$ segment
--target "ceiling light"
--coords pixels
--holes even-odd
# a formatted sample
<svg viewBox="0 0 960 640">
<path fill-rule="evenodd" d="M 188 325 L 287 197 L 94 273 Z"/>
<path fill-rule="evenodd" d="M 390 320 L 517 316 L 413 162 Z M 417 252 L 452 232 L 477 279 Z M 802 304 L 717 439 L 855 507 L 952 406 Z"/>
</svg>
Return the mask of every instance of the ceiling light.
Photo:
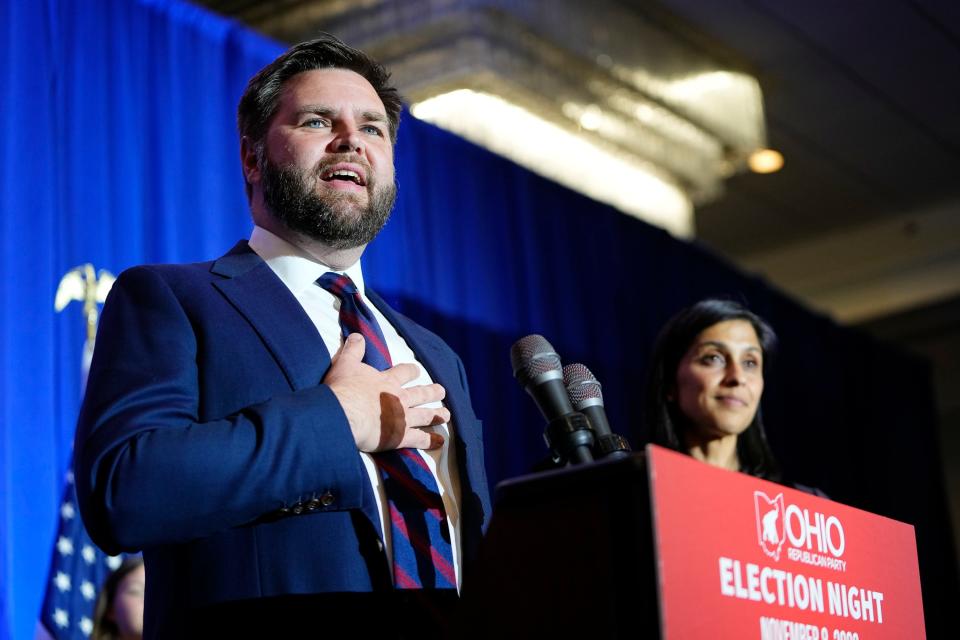
<svg viewBox="0 0 960 640">
<path fill-rule="evenodd" d="M 595 131 L 600 128 L 604 116 L 600 108 L 591 104 L 584 109 L 579 118 L 579 123 L 581 127 L 589 131 Z"/>
<path fill-rule="evenodd" d="M 775 150 L 771 149 L 758 149 L 749 155 L 748 164 L 750 169 L 756 173 L 763 174 L 767 174 L 777 172 L 783 167 L 784 161 L 782 154 Z"/>
<path fill-rule="evenodd" d="M 437 125 L 508 158 L 534 172 L 664 229 L 679 237 L 691 237 L 693 233 L 693 206 L 686 193 L 654 166 L 580 136 L 498 96 L 468 89 L 459 89 L 425 99 L 412 105 L 410 110 L 414 117 Z M 579 114 L 581 127 L 585 115 L 589 124 L 600 127 L 607 118 L 599 108 L 594 106 L 595 112 L 587 108 Z"/>
</svg>

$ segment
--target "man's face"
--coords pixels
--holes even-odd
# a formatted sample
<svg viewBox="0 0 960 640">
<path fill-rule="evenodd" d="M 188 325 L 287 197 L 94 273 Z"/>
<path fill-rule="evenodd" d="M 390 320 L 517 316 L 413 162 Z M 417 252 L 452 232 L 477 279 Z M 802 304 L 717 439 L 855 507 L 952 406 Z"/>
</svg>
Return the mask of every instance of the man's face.
<svg viewBox="0 0 960 640">
<path fill-rule="evenodd" d="M 359 247 L 371 241 L 387 221 L 395 199 L 393 151 L 385 108 L 370 83 L 357 73 L 340 68 L 302 72 L 287 81 L 282 92 L 278 110 L 271 122 L 258 161 L 258 171 L 265 204 L 271 214 L 292 230 L 337 249 Z"/>
</svg>

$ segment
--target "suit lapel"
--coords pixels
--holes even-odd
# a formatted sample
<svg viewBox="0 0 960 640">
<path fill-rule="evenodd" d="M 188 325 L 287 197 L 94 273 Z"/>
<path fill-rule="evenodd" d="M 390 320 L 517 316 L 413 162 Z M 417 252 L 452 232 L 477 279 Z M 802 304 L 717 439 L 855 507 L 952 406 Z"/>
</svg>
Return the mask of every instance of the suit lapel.
<svg viewBox="0 0 960 640">
<path fill-rule="evenodd" d="M 250 322 L 274 357 L 293 390 L 317 385 L 330 365 L 330 356 L 314 326 L 295 297 L 263 260 L 242 240 L 226 255 L 214 262 L 211 271 L 226 278 L 213 283 L 239 312 Z"/>
</svg>

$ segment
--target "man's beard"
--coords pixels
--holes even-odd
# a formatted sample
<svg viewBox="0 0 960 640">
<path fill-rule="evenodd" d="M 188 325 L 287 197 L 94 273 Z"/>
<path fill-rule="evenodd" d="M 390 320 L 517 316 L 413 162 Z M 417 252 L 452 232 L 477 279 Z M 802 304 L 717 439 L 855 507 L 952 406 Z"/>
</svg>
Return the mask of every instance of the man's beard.
<svg viewBox="0 0 960 640">
<path fill-rule="evenodd" d="M 289 229 L 335 249 L 348 249 L 362 246 L 372 241 L 389 219 L 396 196 L 396 184 L 390 183 L 381 185 L 375 181 L 367 163 L 357 161 L 356 157 L 330 158 L 318 164 L 310 174 L 296 166 L 280 166 L 267 159 L 261 165 L 261 176 L 264 201 L 270 213 Z M 329 190 L 321 195 L 316 188 L 321 180 L 320 176 L 325 168 L 341 162 L 350 162 L 364 166 L 366 175 L 367 205 L 363 206 L 356 200 L 360 194 Z"/>
</svg>

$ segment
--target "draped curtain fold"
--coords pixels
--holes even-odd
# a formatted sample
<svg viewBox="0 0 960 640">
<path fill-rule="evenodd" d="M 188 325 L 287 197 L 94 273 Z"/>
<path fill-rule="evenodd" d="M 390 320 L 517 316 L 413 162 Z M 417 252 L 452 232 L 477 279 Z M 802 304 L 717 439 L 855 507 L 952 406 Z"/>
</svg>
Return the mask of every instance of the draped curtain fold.
<svg viewBox="0 0 960 640">
<path fill-rule="evenodd" d="M 567 362 L 583 361 L 601 380 L 611 424 L 639 447 L 644 437 L 637 404 L 652 343 L 661 324 L 680 307 L 708 295 L 734 296 L 771 321 L 783 345 L 766 387 L 764 410 L 772 445 L 791 476 L 820 487 L 838 500 L 916 524 L 929 623 L 934 626 L 957 593 L 954 556 L 941 479 L 928 365 L 820 317 L 696 244 L 686 243 L 559 186 L 453 136 L 405 115 L 397 148 L 399 195 L 393 218 L 365 256 L 365 279 L 396 307 L 444 337 L 465 360 L 477 413 L 484 422 L 488 472 L 492 483 L 526 472 L 545 455 L 540 415 L 512 379 L 508 355 L 511 343 L 530 332 L 546 335 Z M 0 275 L 2 360 L 0 376 L 0 639 L 30 637 L 37 618 L 79 402 L 83 320 L 78 302 L 55 315 L 52 301 L 61 275 L 86 262 L 115 273 L 138 263 L 198 261 L 222 254 L 251 229 L 240 172 L 234 112 L 245 81 L 283 47 L 195 6 L 170 0 L 39 0 L 0 3 L 3 138 L 0 142 Z"/>
</svg>

